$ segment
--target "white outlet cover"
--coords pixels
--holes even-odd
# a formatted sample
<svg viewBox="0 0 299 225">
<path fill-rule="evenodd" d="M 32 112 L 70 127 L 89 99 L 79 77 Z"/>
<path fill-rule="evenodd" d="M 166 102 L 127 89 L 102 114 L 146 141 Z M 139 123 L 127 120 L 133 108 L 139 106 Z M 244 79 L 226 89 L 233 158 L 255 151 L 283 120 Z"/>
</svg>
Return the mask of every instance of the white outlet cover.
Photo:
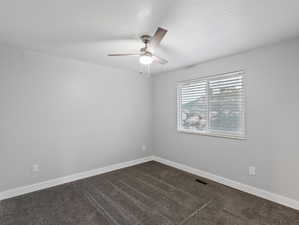
<svg viewBox="0 0 299 225">
<path fill-rule="evenodd" d="M 249 169 L 249 175 L 251 176 L 255 176 L 256 174 L 256 168 L 254 166 L 250 166 Z"/>
<path fill-rule="evenodd" d="M 141 151 L 146 151 L 147 148 L 146 145 L 142 145 L 141 149 L 143 150 Z"/>
<path fill-rule="evenodd" d="M 35 172 L 39 172 L 40 170 L 39 165 L 38 164 L 34 164 L 33 166 L 32 164 L 32 171 Z"/>
</svg>

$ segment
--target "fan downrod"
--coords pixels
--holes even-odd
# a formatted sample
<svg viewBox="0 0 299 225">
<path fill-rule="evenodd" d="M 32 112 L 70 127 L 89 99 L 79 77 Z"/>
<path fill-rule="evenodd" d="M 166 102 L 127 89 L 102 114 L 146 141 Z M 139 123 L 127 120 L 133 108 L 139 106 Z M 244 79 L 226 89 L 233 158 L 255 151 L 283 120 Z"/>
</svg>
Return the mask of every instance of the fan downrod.
<svg viewBox="0 0 299 225">
<path fill-rule="evenodd" d="M 140 38 L 144 44 L 148 44 L 150 41 L 152 37 L 149 35 L 144 35 L 140 36 Z"/>
</svg>

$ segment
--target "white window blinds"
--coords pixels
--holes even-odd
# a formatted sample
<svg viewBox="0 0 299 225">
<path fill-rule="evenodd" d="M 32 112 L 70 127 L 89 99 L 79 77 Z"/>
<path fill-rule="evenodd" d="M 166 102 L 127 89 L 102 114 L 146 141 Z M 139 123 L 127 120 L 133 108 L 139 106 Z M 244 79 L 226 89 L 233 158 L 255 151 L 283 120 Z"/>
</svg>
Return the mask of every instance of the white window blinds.
<svg viewBox="0 0 299 225">
<path fill-rule="evenodd" d="M 243 72 L 236 72 L 223 75 L 212 76 L 210 77 L 196 80 L 180 82 L 178 85 L 177 93 L 178 113 L 178 130 L 182 131 L 230 137 L 245 138 L 245 92 Z"/>
</svg>

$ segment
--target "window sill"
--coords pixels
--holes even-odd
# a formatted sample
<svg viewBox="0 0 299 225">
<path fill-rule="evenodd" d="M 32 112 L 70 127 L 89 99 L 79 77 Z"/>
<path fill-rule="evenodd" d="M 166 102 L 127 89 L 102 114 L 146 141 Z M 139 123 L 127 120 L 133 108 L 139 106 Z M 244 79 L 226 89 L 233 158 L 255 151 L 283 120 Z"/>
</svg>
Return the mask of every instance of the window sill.
<svg viewBox="0 0 299 225">
<path fill-rule="evenodd" d="M 249 138 L 246 136 L 241 136 L 225 134 L 218 133 L 214 133 L 202 132 L 189 130 L 183 129 L 177 129 L 178 132 L 183 133 L 193 134 L 207 136 L 216 137 L 225 138 L 241 140 L 246 140 Z"/>
</svg>

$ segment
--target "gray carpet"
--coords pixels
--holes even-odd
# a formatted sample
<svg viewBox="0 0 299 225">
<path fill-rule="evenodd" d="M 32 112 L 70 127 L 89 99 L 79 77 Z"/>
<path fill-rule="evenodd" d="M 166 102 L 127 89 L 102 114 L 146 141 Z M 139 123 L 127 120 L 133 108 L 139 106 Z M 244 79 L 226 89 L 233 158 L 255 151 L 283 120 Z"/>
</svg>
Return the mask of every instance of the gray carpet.
<svg viewBox="0 0 299 225">
<path fill-rule="evenodd" d="M 149 162 L 143 164 L 67 184 L 6 200 L 0 202 L 0 225 L 7 225 L 299 225 L 299 212 L 295 210 L 270 202 L 211 181 L 200 178 L 209 184 L 205 185 L 195 181 L 198 177 L 156 162 Z"/>
</svg>

